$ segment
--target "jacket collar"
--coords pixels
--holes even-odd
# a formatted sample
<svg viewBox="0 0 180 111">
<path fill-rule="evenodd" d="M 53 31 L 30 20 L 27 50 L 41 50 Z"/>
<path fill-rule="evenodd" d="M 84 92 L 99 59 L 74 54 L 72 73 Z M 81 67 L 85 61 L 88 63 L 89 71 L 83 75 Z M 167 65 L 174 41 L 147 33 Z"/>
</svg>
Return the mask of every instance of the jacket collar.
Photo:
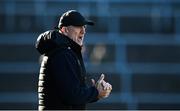
<svg viewBox="0 0 180 111">
<path fill-rule="evenodd" d="M 63 44 L 67 47 L 71 47 L 72 49 L 73 50 L 77 53 L 81 53 L 82 46 L 81 46 L 75 42 L 67 36 L 57 31 L 58 35 L 58 36 L 55 41 L 58 46 L 61 46 Z"/>
</svg>

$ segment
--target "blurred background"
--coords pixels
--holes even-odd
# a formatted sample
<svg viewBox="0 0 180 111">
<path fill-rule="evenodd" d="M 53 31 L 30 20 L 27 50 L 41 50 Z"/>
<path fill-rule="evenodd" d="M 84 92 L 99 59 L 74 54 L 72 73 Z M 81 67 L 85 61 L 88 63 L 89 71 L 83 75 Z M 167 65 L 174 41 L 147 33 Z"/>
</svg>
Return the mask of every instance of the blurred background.
<svg viewBox="0 0 180 111">
<path fill-rule="evenodd" d="M 58 23 L 60 15 L 69 9 L 73 9 L 77 10 L 90 19 L 96 22 L 95 27 L 88 27 L 85 39 L 85 45 L 83 52 L 85 63 L 89 77 L 98 78 L 102 72 L 105 74 L 106 78 L 113 86 L 112 93 L 109 98 L 88 105 L 88 109 L 121 109 L 125 110 L 148 109 L 180 109 L 180 26 L 180 0 L 0 0 L 0 109 L 37 109 L 37 87 L 39 67 L 39 55 L 34 46 L 36 40 L 39 34 L 47 30 L 53 29 Z"/>
</svg>

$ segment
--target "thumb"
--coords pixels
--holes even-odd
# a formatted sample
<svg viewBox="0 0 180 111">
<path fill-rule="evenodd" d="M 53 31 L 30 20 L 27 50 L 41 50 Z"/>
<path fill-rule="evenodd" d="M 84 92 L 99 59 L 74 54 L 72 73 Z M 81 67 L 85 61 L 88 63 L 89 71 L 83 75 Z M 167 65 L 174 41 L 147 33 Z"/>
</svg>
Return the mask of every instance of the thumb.
<svg viewBox="0 0 180 111">
<path fill-rule="evenodd" d="M 93 87 L 94 85 L 95 87 L 95 80 L 93 79 L 91 79 Z"/>
<path fill-rule="evenodd" d="M 105 78 L 104 74 L 101 74 L 100 78 L 98 82 L 101 83 L 104 79 Z"/>
</svg>

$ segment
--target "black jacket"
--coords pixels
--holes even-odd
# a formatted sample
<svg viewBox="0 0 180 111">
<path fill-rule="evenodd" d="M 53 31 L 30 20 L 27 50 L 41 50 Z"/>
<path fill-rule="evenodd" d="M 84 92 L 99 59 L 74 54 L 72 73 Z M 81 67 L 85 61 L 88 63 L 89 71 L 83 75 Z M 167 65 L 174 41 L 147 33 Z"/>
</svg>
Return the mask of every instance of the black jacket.
<svg viewBox="0 0 180 111">
<path fill-rule="evenodd" d="M 64 109 L 85 109 L 85 105 L 88 103 L 92 102 L 97 101 L 98 92 L 96 88 L 92 86 L 88 87 L 85 83 L 86 73 L 81 53 L 81 47 L 76 43 L 70 39 L 66 36 L 61 34 L 58 31 L 52 30 L 46 32 L 41 34 L 38 38 L 36 44 L 36 48 L 43 57 L 40 70 L 38 88 L 39 106 L 39 110 L 47 109 L 51 110 Z"/>
</svg>

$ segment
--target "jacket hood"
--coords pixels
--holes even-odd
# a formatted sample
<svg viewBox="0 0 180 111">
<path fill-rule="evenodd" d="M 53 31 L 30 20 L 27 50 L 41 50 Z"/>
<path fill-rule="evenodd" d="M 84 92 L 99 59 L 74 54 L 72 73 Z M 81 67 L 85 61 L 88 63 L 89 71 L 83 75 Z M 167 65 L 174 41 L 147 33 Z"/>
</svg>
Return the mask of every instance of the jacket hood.
<svg viewBox="0 0 180 111">
<path fill-rule="evenodd" d="M 67 39 L 67 37 L 62 37 L 65 36 L 61 34 L 57 31 L 52 30 L 48 31 L 47 31 L 39 35 L 36 42 L 35 46 L 36 48 L 40 54 L 45 54 L 49 52 L 58 47 L 64 46 L 64 47 L 69 45 L 70 43 Z"/>
<path fill-rule="evenodd" d="M 68 37 L 62 34 L 55 30 L 51 30 L 47 31 L 39 35 L 39 37 L 37 39 L 35 46 L 38 51 L 41 55 L 44 54 L 46 54 L 56 48 L 61 47 L 70 47 L 76 51 L 79 51 L 77 52 L 81 51 L 81 46 L 79 45 Z"/>
</svg>

